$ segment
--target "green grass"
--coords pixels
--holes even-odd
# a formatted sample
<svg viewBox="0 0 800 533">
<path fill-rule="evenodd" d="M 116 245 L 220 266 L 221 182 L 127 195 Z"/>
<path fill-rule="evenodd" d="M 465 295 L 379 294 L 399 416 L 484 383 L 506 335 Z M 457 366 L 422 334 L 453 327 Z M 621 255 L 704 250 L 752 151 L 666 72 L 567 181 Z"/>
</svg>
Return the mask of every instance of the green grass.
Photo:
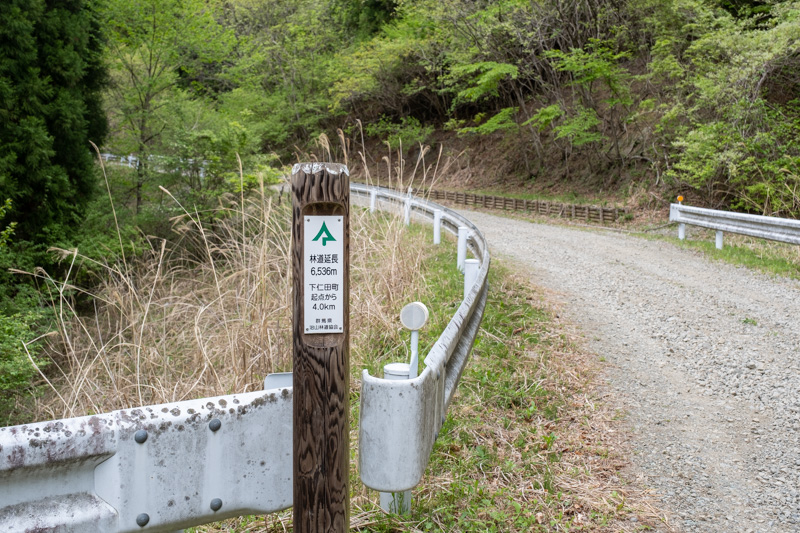
<svg viewBox="0 0 800 533">
<path fill-rule="evenodd" d="M 790 245 L 725 233 L 723 250 L 716 250 L 714 232 L 701 230 L 681 242 L 676 236 L 660 237 L 674 243 L 683 249 L 696 250 L 702 253 L 708 258 L 774 275 L 796 279 L 800 279 L 800 246 Z"/>
</svg>

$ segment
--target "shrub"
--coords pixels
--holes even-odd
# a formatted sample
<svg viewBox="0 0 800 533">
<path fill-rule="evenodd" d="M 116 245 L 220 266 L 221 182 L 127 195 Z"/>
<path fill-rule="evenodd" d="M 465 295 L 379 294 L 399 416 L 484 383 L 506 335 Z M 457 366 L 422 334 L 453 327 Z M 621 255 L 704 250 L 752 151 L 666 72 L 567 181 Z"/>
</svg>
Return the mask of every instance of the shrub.
<svg viewBox="0 0 800 533">
<path fill-rule="evenodd" d="M 413 117 L 403 117 L 399 123 L 391 122 L 387 117 L 383 116 L 379 122 L 367 125 L 365 129 L 368 135 L 381 138 L 386 140 L 392 150 L 402 147 L 406 150 L 418 143 L 425 143 L 428 138 L 434 130 L 433 125 L 423 126 L 419 120 Z"/>
<path fill-rule="evenodd" d="M 0 424 L 5 425 L 11 423 L 14 404 L 22 391 L 30 387 L 37 373 L 37 369 L 28 357 L 29 353 L 36 365 L 42 366 L 44 362 L 37 359 L 39 348 L 38 344 L 31 344 L 36 337 L 36 324 L 40 316 L 32 311 L 8 316 L 0 314 Z"/>
</svg>

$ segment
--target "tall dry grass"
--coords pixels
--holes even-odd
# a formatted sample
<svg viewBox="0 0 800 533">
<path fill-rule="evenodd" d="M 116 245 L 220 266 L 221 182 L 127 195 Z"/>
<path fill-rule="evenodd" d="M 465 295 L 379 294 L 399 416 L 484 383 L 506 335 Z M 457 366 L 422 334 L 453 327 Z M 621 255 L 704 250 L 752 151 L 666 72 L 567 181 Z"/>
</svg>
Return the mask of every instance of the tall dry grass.
<svg viewBox="0 0 800 533">
<path fill-rule="evenodd" d="M 174 237 L 168 240 L 148 239 L 149 248 L 135 257 L 120 255 L 117 262 L 93 265 L 101 274 L 92 288 L 76 286 L 71 279 L 82 262 L 92 261 L 77 250 L 59 250 L 70 267 L 66 278 L 57 280 L 40 271 L 35 274 L 45 281 L 57 319 L 53 332 L 46 337 L 46 355 L 52 362 L 40 373 L 47 386 L 35 401 L 34 420 L 70 417 L 138 406 L 256 390 L 267 373 L 291 370 L 291 328 L 290 201 L 263 185 L 254 193 L 224 198 L 216 210 L 201 212 L 182 206 L 183 213 L 172 220 Z M 351 366 L 355 372 L 369 360 L 378 360 L 402 349 L 397 318 L 400 308 L 410 300 L 403 297 L 422 282 L 417 277 L 423 257 L 419 247 L 412 244 L 399 215 L 373 215 L 354 207 L 351 218 Z M 75 293 L 80 293 L 81 308 L 76 305 Z M 178 201 L 169 191 L 163 190 L 179 205 Z M 85 301 L 93 302 L 87 313 Z"/>
<path fill-rule="evenodd" d="M 346 136 L 342 129 L 337 129 L 337 143 L 332 141 L 325 133 L 321 133 L 314 141 L 317 153 L 303 154 L 311 159 L 330 161 L 336 160 L 348 165 L 352 179 L 359 182 L 405 191 L 410 187 L 416 190 L 433 188 L 442 176 L 452 174 L 460 165 L 460 160 L 465 151 L 454 154 L 446 153 L 443 144 L 439 144 L 438 149 L 432 150 L 431 146 L 419 143 L 415 146 L 404 147 L 401 140 L 399 148 L 392 150 L 386 140 L 387 149 L 383 156 L 374 157 L 368 150 L 364 140 L 363 127 L 360 120 L 356 120 L 358 132 L 354 139 Z"/>
</svg>

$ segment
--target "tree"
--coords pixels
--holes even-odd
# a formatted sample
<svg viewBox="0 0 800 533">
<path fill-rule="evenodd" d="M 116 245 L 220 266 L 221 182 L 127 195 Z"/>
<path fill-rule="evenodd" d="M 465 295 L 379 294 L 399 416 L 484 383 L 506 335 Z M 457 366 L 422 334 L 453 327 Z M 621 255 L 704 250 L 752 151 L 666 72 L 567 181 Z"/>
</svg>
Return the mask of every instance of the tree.
<svg viewBox="0 0 800 533">
<path fill-rule="evenodd" d="M 187 97 L 186 80 L 196 80 L 196 71 L 220 64 L 230 51 L 233 36 L 215 20 L 212 11 L 214 3 L 201 0 L 108 0 L 106 10 L 106 21 L 109 37 L 109 58 L 111 77 L 111 92 L 107 105 L 114 132 L 114 148 L 124 152 L 137 154 L 139 162 L 135 187 L 137 213 L 142 205 L 142 189 L 149 173 L 148 158 L 162 141 L 162 135 L 175 117 L 175 110 Z"/>
<path fill-rule="evenodd" d="M 16 222 L 15 241 L 49 244 L 68 235 L 71 228 L 77 225 L 92 195 L 95 178 L 89 139 L 99 144 L 107 131 L 101 104 L 101 93 L 106 77 L 102 64 L 99 23 L 93 4 L 87 0 L 4 0 L 0 5 L 0 108 L 0 198 L 13 200 L 7 212 L 4 223 Z"/>
</svg>

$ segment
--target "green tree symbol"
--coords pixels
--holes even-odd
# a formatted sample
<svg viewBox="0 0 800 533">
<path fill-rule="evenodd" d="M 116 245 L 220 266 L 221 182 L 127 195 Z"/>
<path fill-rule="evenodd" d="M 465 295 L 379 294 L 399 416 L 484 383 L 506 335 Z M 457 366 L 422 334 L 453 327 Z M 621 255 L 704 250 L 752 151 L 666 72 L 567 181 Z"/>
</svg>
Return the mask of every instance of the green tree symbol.
<svg viewBox="0 0 800 533">
<path fill-rule="evenodd" d="M 323 221 L 322 227 L 316 236 L 312 240 L 312 242 L 315 242 L 321 238 L 322 238 L 322 245 L 326 246 L 327 242 L 336 240 L 332 235 L 327 227 L 325 222 Z"/>
</svg>

